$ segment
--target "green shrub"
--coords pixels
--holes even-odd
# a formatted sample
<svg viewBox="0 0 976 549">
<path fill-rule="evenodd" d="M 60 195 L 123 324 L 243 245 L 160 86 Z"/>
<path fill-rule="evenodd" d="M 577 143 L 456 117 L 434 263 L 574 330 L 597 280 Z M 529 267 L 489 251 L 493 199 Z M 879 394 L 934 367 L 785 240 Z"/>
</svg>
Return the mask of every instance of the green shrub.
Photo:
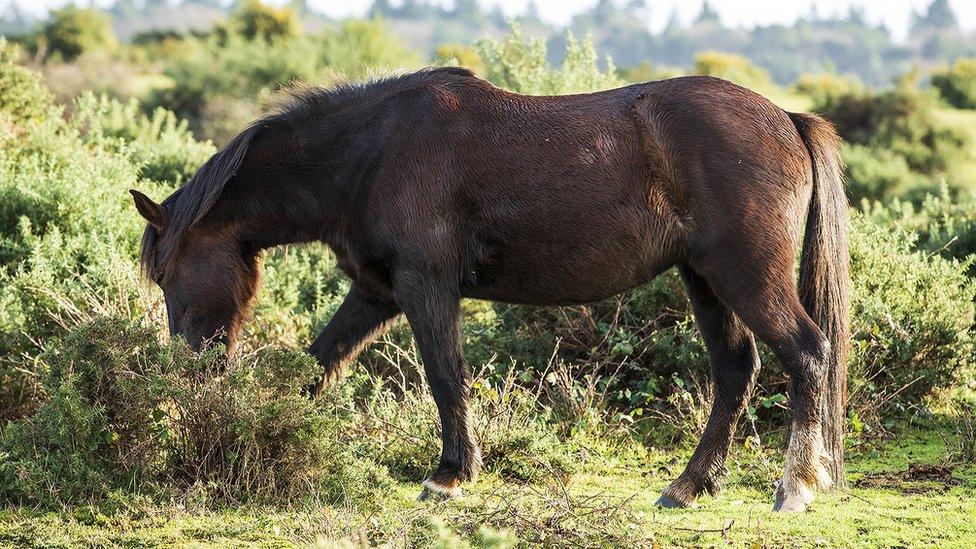
<svg viewBox="0 0 976 549">
<path fill-rule="evenodd" d="M 188 120 L 193 130 L 202 136 L 221 142 L 238 132 L 259 114 L 261 104 L 267 101 L 276 91 L 297 81 L 333 83 L 334 79 L 363 78 L 376 68 L 389 69 L 415 65 L 416 59 L 398 40 L 391 38 L 388 30 L 382 22 L 349 20 L 341 23 L 337 29 L 325 29 L 320 36 L 282 37 L 272 41 L 253 39 L 234 33 L 202 39 L 188 38 L 166 60 L 162 71 L 174 82 L 173 86 L 155 90 L 148 101 L 149 105 L 173 110 L 180 118 Z"/>
<path fill-rule="evenodd" d="M 213 150 L 211 146 L 194 141 L 173 115 L 159 110 L 150 117 L 142 116 L 135 105 L 86 96 L 76 103 L 73 116 L 63 118 L 61 112 L 51 107 L 30 124 L 21 125 L 17 139 L 0 142 L 0 352 L 0 417 L 16 416 L 29 411 L 39 390 L 35 360 L 44 345 L 54 345 L 66 328 L 99 312 L 136 317 L 160 309 L 159 299 L 140 286 L 135 259 L 144 222 L 134 215 L 127 190 L 137 186 L 163 196 L 188 177 Z M 0 74 L 10 73 L 7 63 L 0 64 Z M 17 87 L 9 88 L 10 97 L 16 97 Z M 24 97 L 33 97 L 30 84 Z"/>
<path fill-rule="evenodd" d="M 490 374 L 477 379 L 474 385 L 474 430 L 481 447 L 485 470 L 504 478 L 521 482 L 534 481 L 554 475 L 563 476 L 575 472 L 585 456 L 580 453 L 582 433 L 561 429 L 560 419 L 533 388 L 517 382 L 513 371 L 496 377 Z M 411 384 L 393 387 L 376 376 L 358 379 L 358 398 L 363 404 L 355 409 L 356 419 L 349 425 L 363 445 L 363 450 L 393 474 L 405 480 L 419 481 L 432 470 L 440 450 L 440 431 L 436 407 L 427 387 Z M 416 370 L 411 376 L 409 365 L 406 370 L 399 370 L 396 375 L 383 377 L 394 379 L 417 376 Z"/>
<path fill-rule="evenodd" d="M 895 199 L 888 204 L 873 203 L 865 206 L 866 214 L 874 224 L 881 226 L 898 226 L 916 234 L 918 238 L 915 245 L 918 249 L 945 257 L 965 261 L 976 253 L 976 201 L 953 195 L 949 188 L 943 185 L 939 193 L 928 194 L 916 203 L 905 200 Z M 976 274 L 971 267 L 970 276 Z"/>
<path fill-rule="evenodd" d="M 419 67 L 420 59 L 416 53 L 406 48 L 403 42 L 395 36 L 382 20 L 349 20 L 342 21 L 337 29 L 326 29 L 321 38 L 321 42 L 317 49 L 320 56 L 318 60 L 320 68 L 349 79 L 360 79 L 371 76 L 372 71 L 408 70 Z"/>
<path fill-rule="evenodd" d="M 316 58 L 309 50 L 315 46 L 305 37 L 269 43 L 263 40 L 247 40 L 235 33 L 223 39 L 212 36 L 205 39 L 188 38 L 167 62 L 162 71 L 175 83 L 170 87 L 156 90 L 147 102 L 152 106 L 163 107 L 174 112 L 180 117 L 189 121 L 194 131 L 205 137 L 223 141 L 240 130 L 259 113 L 259 104 L 279 88 L 314 72 L 316 67 Z M 233 108 L 220 108 L 213 112 L 206 112 L 211 102 L 234 103 Z M 213 125 L 218 122 L 229 130 L 222 132 L 214 131 Z"/>
<path fill-rule="evenodd" d="M 77 100 L 73 123 L 84 130 L 82 136 L 85 142 L 96 147 L 126 155 L 138 168 L 139 177 L 175 188 L 190 178 L 204 161 L 215 152 L 212 144 L 197 142 L 190 132 L 186 121 L 178 119 L 174 113 L 158 107 L 148 116 L 143 114 L 139 102 L 133 99 L 123 102 L 86 93 Z"/>
<path fill-rule="evenodd" d="M 0 145 L 5 145 L 7 141 L 17 138 L 17 127 L 27 121 L 35 121 L 48 114 L 53 107 L 53 98 L 44 85 L 39 75 L 18 64 L 21 52 L 17 45 L 7 43 L 5 38 L 0 37 L 0 117 L 0 127 L 10 127 L 11 132 L 0 132 Z"/>
<path fill-rule="evenodd" d="M 851 91 L 828 96 L 812 109 L 824 115 L 834 123 L 842 137 L 849 143 L 888 150 L 904 158 L 910 169 L 923 174 L 930 175 L 944 171 L 950 160 L 957 156 L 967 143 L 966 136 L 957 130 L 939 125 L 934 114 L 935 104 L 931 97 L 907 86 L 901 86 L 879 92 L 865 91 Z"/>
<path fill-rule="evenodd" d="M 111 18 L 103 12 L 89 8 L 81 8 L 70 5 L 64 8 L 52 11 L 49 20 L 41 31 L 41 37 L 50 53 L 59 55 L 66 60 L 72 60 L 85 51 L 108 50 L 114 48 L 117 42 L 112 26 Z"/>
<path fill-rule="evenodd" d="M 963 58 L 955 61 L 954 65 L 933 71 L 931 78 L 932 86 L 937 89 L 941 97 L 949 104 L 957 108 L 968 109 L 976 109 L 976 58 Z"/>
<path fill-rule="evenodd" d="M 566 53 L 560 69 L 552 69 L 548 63 L 545 39 L 526 37 L 518 24 L 513 24 L 509 35 L 501 41 L 490 39 L 480 40 L 477 44 L 478 51 L 485 64 L 485 78 L 498 86 L 515 92 L 527 94 L 566 94 L 611 88 L 621 84 L 611 60 L 607 59 L 607 71 L 599 69 L 598 57 L 593 46 L 592 40 L 578 41 L 570 33 L 567 37 Z"/>
<path fill-rule="evenodd" d="M 440 44 L 435 49 L 435 54 L 434 58 L 437 63 L 445 65 L 453 65 L 467 68 L 480 75 L 485 74 L 485 64 L 474 46 L 458 44 Z"/>
<path fill-rule="evenodd" d="M 862 418 L 895 408 L 916 405 L 953 387 L 971 382 L 974 374 L 973 301 L 976 296 L 976 283 L 966 275 L 970 262 L 961 262 L 914 249 L 915 236 L 905 228 L 873 223 L 868 217 L 858 214 L 853 217 L 851 245 L 854 288 L 852 306 L 853 343 L 850 364 L 850 403 Z"/>
<path fill-rule="evenodd" d="M 226 33 L 236 33 L 250 40 L 258 38 L 269 41 L 281 38 L 290 38 L 301 34 L 301 24 L 296 13 L 288 7 L 277 8 L 266 5 L 260 0 L 246 0 L 240 3 L 225 25 L 221 30 Z"/>
<path fill-rule="evenodd" d="M 812 74 L 808 73 L 801 75 L 791 86 L 789 90 L 793 93 L 804 95 L 812 99 L 814 104 L 821 104 L 831 97 L 859 91 L 864 89 L 863 84 L 852 78 L 832 73 L 824 73 Z"/>
<path fill-rule="evenodd" d="M 889 200 L 896 197 L 913 196 L 933 190 L 937 185 L 935 178 L 912 171 L 904 157 L 887 148 L 866 146 L 857 144 L 844 143 L 842 147 L 847 183 L 847 194 L 852 204 L 859 204 L 863 199 L 874 200 Z"/>
<path fill-rule="evenodd" d="M 694 74 L 712 76 L 725 79 L 750 88 L 766 88 L 771 86 L 772 81 L 768 72 L 752 63 L 749 59 L 741 55 L 715 51 L 707 51 L 696 54 L 694 61 Z"/>
<path fill-rule="evenodd" d="M 284 501 L 315 497 L 334 505 L 349 501 L 368 506 L 381 495 L 386 473 L 352 453 L 353 443 L 333 409 L 335 400 L 312 401 L 300 392 L 319 369 L 313 358 L 303 353 L 267 351 L 239 360 L 226 361 L 217 349 L 203 355 L 191 353 L 183 343 L 159 344 L 154 329 L 132 325 L 126 320 L 100 318 L 75 328 L 59 347 L 41 357 L 49 368 L 44 381 L 49 397 L 35 414 L 7 426 L 0 436 L 0 498 L 20 503 L 52 505 L 98 500 L 115 490 L 166 495 L 204 486 L 208 497 L 233 501 L 270 499 Z"/>
</svg>

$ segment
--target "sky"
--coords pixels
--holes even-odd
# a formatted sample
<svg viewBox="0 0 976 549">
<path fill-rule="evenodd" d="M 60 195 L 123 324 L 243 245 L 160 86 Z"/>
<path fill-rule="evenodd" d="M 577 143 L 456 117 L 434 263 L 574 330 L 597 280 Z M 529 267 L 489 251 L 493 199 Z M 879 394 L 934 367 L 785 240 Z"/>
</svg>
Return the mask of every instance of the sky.
<svg viewBox="0 0 976 549">
<path fill-rule="evenodd" d="M 907 34 L 912 10 L 922 11 L 932 0 L 709 0 L 720 15 L 724 23 L 731 26 L 750 27 L 775 23 L 791 23 L 799 17 L 810 13 L 812 5 L 823 16 L 846 13 L 851 5 L 862 7 L 871 23 L 884 22 L 898 40 Z M 651 6 L 648 24 L 654 31 L 662 29 L 675 8 L 681 21 L 688 21 L 700 11 L 701 0 L 648 0 L 647 4 Z M 574 13 L 594 5 L 597 0 L 535 0 L 541 16 L 552 23 L 563 25 L 569 21 Z M 310 7 L 334 17 L 363 15 L 371 4 L 371 0 L 307 0 Z M 968 30 L 976 29 L 976 0 L 949 0 L 963 27 Z M 12 2 L 41 14 L 48 8 L 66 4 L 67 0 L 0 0 L 0 11 Z M 523 12 L 529 0 L 478 0 L 485 7 L 501 6 L 507 15 L 516 15 Z M 79 4 L 93 3 L 98 4 L 112 3 L 110 0 L 75 0 Z M 283 4 L 288 0 L 268 0 L 269 4 Z M 451 5 L 453 0 L 434 0 L 445 5 Z"/>
</svg>

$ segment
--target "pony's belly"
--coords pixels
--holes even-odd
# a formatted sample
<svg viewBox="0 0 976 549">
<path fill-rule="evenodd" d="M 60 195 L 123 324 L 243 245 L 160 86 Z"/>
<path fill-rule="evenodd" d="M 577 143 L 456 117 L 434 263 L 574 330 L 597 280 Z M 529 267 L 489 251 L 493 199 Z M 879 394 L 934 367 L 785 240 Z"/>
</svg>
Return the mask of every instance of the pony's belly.
<svg viewBox="0 0 976 549">
<path fill-rule="evenodd" d="M 618 294 L 650 281 L 671 266 L 665 262 L 651 264 L 619 262 L 587 265 L 571 264 L 547 266 L 538 264 L 516 269 L 486 273 L 476 273 L 475 278 L 462 285 L 461 294 L 466 297 L 517 304 L 549 306 L 564 305 L 575 305 L 595 302 Z"/>
</svg>

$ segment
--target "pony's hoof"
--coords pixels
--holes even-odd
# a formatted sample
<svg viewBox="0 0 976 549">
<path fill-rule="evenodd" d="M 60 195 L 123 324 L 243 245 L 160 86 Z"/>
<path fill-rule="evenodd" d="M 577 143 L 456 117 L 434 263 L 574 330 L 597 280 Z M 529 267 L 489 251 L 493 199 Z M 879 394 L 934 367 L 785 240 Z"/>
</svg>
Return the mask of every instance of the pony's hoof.
<svg viewBox="0 0 976 549">
<path fill-rule="evenodd" d="M 665 508 L 687 508 L 691 506 L 686 503 L 676 500 L 662 494 L 655 503 L 655 505 Z"/>
<path fill-rule="evenodd" d="M 787 497 L 777 497 L 776 503 L 774 505 L 773 510 L 774 512 L 795 513 L 801 513 L 805 511 L 807 507 L 807 504 L 801 496 L 795 495 Z"/>
<path fill-rule="evenodd" d="M 444 501 L 458 498 L 462 496 L 462 491 L 459 486 L 450 487 L 446 487 L 428 479 L 423 482 L 423 488 L 416 501 Z"/>
</svg>

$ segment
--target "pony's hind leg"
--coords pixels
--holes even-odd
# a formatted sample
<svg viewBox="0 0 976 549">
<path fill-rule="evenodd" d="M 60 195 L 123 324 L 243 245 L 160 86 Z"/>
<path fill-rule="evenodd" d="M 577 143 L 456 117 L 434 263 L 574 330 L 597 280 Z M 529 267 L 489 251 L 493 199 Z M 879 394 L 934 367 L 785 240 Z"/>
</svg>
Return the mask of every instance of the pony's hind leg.
<svg viewBox="0 0 976 549">
<path fill-rule="evenodd" d="M 682 474 L 666 488 L 657 503 L 666 507 L 682 507 L 690 505 L 703 493 L 715 494 L 719 492 L 727 471 L 725 463 L 737 422 L 751 395 L 756 376 L 759 370 L 759 358 L 752 333 L 713 292 L 706 282 L 689 268 L 681 267 L 680 272 L 693 308 L 697 325 L 708 350 L 713 383 L 713 403 L 705 429 L 697 448 Z"/>
<path fill-rule="evenodd" d="M 313 395 L 318 395 L 325 387 L 339 378 L 347 364 L 353 361 L 363 348 L 383 333 L 400 313 L 399 307 L 392 300 L 373 299 L 364 294 L 354 283 L 344 300 L 325 328 L 310 346 L 309 351 L 323 368 L 323 375 L 308 391 Z"/>
<path fill-rule="evenodd" d="M 829 346 L 827 338 L 806 312 L 800 302 L 793 272 L 792 254 L 782 254 L 782 260 L 764 261 L 755 257 L 740 261 L 731 260 L 727 251 L 715 262 L 704 261 L 698 270 L 718 296 L 753 333 L 771 348 L 790 378 L 790 398 L 792 418 L 784 475 L 777 485 L 774 511 L 803 511 L 812 500 L 814 490 L 830 488 L 832 482 L 826 468 L 828 458 L 823 441 L 819 400 L 824 387 Z"/>
</svg>

